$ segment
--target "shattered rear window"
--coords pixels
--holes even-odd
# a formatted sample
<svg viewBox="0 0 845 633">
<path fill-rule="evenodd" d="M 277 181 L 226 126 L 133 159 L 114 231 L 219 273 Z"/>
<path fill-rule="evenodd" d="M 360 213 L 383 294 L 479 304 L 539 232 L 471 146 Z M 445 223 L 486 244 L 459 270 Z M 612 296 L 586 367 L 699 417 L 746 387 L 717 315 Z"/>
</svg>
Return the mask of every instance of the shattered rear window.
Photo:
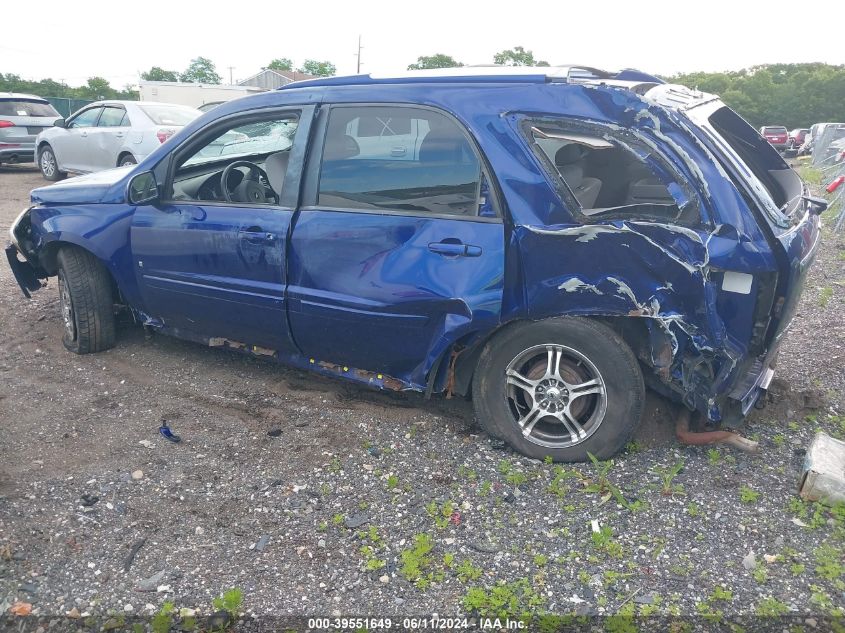
<svg viewBox="0 0 845 633">
<path fill-rule="evenodd" d="M 597 134 L 591 130 L 538 121 L 529 128 L 534 143 L 566 186 L 567 190 L 579 205 L 581 213 L 590 218 L 622 217 L 695 224 L 699 221 L 698 211 L 676 180 L 674 175 L 649 147 L 631 138 L 622 139 L 610 134 Z M 677 200 L 685 201 L 682 209 Z"/>
</svg>

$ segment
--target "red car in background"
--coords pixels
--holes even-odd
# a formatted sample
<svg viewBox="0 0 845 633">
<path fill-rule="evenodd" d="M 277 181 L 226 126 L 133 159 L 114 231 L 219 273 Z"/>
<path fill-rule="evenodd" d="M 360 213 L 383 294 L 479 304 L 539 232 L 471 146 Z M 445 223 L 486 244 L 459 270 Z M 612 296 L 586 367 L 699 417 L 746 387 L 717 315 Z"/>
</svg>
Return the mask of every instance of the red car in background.
<svg viewBox="0 0 845 633">
<path fill-rule="evenodd" d="M 786 150 L 788 151 L 797 152 L 804 143 L 806 136 L 809 132 L 809 129 L 803 128 L 797 128 L 789 131 Z"/>
<path fill-rule="evenodd" d="M 760 134 L 776 149 L 780 151 L 787 149 L 788 137 L 787 129 L 783 126 L 764 126 L 760 128 Z"/>
</svg>

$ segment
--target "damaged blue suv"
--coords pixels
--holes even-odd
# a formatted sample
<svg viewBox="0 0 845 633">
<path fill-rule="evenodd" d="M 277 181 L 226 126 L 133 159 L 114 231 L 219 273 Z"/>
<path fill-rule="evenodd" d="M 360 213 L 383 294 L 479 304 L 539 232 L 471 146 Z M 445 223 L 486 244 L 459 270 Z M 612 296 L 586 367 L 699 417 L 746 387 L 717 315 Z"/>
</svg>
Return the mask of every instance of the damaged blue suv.
<svg viewBox="0 0 845 633">
<path fill-rule="evenodd" d="M 641 418 L 646 384 L 716 423 L 736 425 L 770 384 L 780 340 L 793 316 L 819 237 L 819 214 L 824 208 L 769 143 L 717 97 L 669 84 L 642 72 L 561 68 L 458 68 L 388 77 L 354 76 L 306 81 L 220 105 L 185 127 L 139 165 L 67 180 L 32 192 L 31 204 L 14 223 L 6 256 L 25 295 L 57 275 L 66 348 L 77 353 L 98 352 L 115 344 L 115 311 L 127 309 L 139 324 L 180 338 L 276 359 L 282 363 L 387 389 L 471 395 L 483 428 L 528 456 L 568 461 L 610 457 L 622 447 Z"/>
</svg>

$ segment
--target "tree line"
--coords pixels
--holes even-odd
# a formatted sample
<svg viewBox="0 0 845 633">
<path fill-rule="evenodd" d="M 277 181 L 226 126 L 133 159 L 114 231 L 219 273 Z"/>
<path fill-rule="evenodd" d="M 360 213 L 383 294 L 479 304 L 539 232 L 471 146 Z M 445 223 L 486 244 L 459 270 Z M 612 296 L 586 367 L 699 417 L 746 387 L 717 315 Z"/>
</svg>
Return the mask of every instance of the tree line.
<svg viewBox="0 0 845 633">
<path fill-rule="evenodd" d="M 783 125 L 788 128 L 807 127 L 817 122 L 832 121 L 845 121 L 845 65 L 832 65 L 820 63 L 768 64 L 735 71 L 709 73 L 701 72 L 683 73 L 663 78 L 669 82 L 720 95 L 724 101 L 754 126 Z M 25 80 L 16 74 L 0 74 L 0 91 L 31 93 L 46 97 L 61 97 L 92 100 L 101 99 L 138 99 L 138 93 L 130 86 L 115 90 L 103 77 L 90 77 L 84 86 L 71 87 L 51 79 L 36 81 Z M 223 81 L 211 59 L 198 56 L 181 72 L 155 66 L 140 74 L 141 79 L 152 81 L 176 81 L 218 84 Z M 290 58 L 280 57 L 270 61 L 264 68 L 281 71 L 289 71 L 317 76 L 333 76 L 336 72 L 336 66 L 329 61 L 307 59 L 296 67 Z M 550 66 L 547 61 L 536 58 L 531 50 L 518 46 L 495 53 L 492 63 L 509 66 Z M 408 70 L 460 67 L 465 65 L 448 54 L 437 53 L 421 57 L 408 66 Z"/>
</svg>

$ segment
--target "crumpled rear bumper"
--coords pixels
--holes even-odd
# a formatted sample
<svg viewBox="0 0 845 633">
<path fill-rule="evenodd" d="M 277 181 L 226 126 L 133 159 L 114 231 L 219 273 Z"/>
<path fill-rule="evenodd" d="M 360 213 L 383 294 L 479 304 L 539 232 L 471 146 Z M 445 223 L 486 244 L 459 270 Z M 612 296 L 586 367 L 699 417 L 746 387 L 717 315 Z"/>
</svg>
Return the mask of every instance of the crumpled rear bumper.
<svg viewBox="0 0 845 633">
<path fill-rule="evenodd" d="M 12 244 L 8 244 L 5 249 L 7 260 L 17 282 L 23 293 L 27 298 L 31 298 L 31 292 L 40 289 L 42 285 L 36 273 L 36 271 L 29 262 L 21 260 L 17 247 Z"/>
</svg>

